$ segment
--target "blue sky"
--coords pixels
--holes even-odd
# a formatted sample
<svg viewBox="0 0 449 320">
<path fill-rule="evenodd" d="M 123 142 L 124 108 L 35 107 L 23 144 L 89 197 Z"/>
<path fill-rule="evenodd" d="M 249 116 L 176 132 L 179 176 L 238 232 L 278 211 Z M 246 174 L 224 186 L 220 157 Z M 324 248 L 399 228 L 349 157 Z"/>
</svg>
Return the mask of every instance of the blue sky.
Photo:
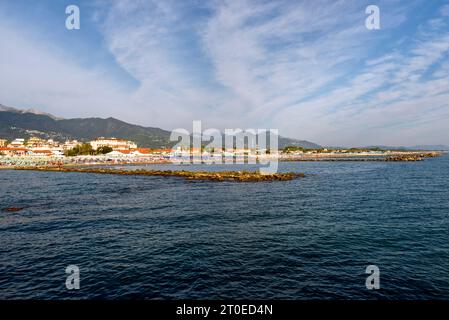
<svg viewBox="0 0 449 320">
<path fill-rule="evenodd" d="M 19 108 L 34 108 L 63 117 L 112 116 L 129 122 L 168 129 L 191 128 L 192 120 L 203 120 L 203 127 L 226 128 L 278 128 L 282 135 L 309 140 L 325 145 L 390 145 L 449 144 L 449 1 L 396 1 L 264 1 L 242 0 L 234 1 L 166 0 L 162 1 L 118 0 L 77 1 L 45 0 L 0 0 L 0 35 L 2 42 L 0 53 L 0 103 Z M 81 12 L 81 30 L 65 29 L 65 8 L 72 4 L 78 5 Z M 380 8 L 381 30 L 368 30 L 365 26 L 365 8 L 372 3 Z"/>
</svg>

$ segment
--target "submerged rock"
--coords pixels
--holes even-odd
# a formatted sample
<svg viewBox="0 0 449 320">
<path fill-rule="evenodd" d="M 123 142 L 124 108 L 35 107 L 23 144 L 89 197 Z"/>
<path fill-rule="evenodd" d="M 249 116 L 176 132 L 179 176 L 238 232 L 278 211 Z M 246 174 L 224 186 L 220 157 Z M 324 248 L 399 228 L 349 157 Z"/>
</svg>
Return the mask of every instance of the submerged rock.
<svg viewBox="0 0 449 320">
<path fill-rule="evenodd" d="M 7 212 L 16 212 L 20 211 L 24 209 L 24 207 L 6 207 L 8 208 L 3 208 L 2 211 Z"/>
</svg>

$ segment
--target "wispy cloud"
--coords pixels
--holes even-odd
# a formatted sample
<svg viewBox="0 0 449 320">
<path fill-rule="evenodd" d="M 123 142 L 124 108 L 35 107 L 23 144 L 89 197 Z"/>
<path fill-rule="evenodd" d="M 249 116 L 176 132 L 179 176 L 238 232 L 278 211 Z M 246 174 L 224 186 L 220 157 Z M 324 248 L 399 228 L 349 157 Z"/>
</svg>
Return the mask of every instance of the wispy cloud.
<svg viewBox="0 0 449 320">
<path fill-rule="evenodd" d="M 111 113 L 123 114 L 122 109 L 126 97 L 120 85 L 105 78 L 101 70 L 84 68 L 71 61 L 64 51 L 47 44 L 37 37 L 31 37 L 29 33 L 24 32 L 21 28 L 5 19 L 0 19 L 0 39 L 4 39 L 0 52 L 0 95 L 2 104 L 21 107 L 35 107 L 58 115 L 71 116 L 77 116 L 81 114 L 92 116 L 97 112 L 101 115 L 107 115 L 107 110 Z M 107 109 L 101 108 L 97 110 L 98 106 L 107 106 Z"/>
<path fill-rule="evenodd" d="M 64 115 L 110 114 L 130 121 L 167 128 L 188 127 L 193 119 L 202 119 L 209 127 L 278 127 L 283 135 L 312 140 L 322 144 L 342 145 L 448 143 L 445 132 L 449 122 L 449 63 L 449 44 L 448 5 L 431 5 L 423 1 L 378 1 L 381 12 L 381 30 L 369 31 L 364 26 L 366 2 L 332 1 L 262 1 L 250 0 L 228 1 L 158 1 L 126 0 L 110 2 L 99 0 L 87 13 L 102 36 L 104 46 L 114 59 L 114 63 L 136 81 L 132 88 L 124 86 L 116 79 L 108 78 L 99 68 L 87 69 L 74 62 L 64 60 L 64 54 L 45 49 L 47 44 L 29 42 L 24 34 L 3 22 L 0 37 L 11 39 L 0 53 L 2 71 L 6 70 L 9 77 L 0 76 L 0 97 L 2 102 L 29 106 L 33 102 L 46 111 Z M 426 7 L 426 13 L 417 18 L 416 11 Z"/>
</svg>

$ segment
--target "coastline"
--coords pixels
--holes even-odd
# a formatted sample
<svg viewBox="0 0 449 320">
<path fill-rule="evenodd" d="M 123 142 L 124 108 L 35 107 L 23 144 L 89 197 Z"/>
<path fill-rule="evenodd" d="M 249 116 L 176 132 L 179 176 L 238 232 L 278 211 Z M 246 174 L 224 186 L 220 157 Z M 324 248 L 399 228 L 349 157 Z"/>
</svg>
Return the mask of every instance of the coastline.
<svg viewBox="0 0 449 320">
<path fill-rule="evenodd" d="M 70 159 L 75 161 L 67 163 L 60 161 L 49 161 L 46 163 L 42 163 L 42 159 L 33 164 L 33 159 L 25 159 L 30 161 L 25 165 L 19 161 L 18 164 L 8 165 L 0 165 L 0 170 L 22 170 L 56 172 L 66 172 L 127 175 L 164 176 L 172 176 L 181 177 L 187 180 L 232 181 L 239 182 L 285 181 L 291 180 L 306 176 L 302 173 L 284 173 L 262 174 L 256 171 L 252 172 L 248 171 L 223 171 L 213 172 L 209 171 L 157 170 L 139 169 L 131 170 L 111 168 L 104 168 L 110 166 L 156 165 L 170 164 L 174 164 L 166 159 L 134 159 L 134 161 L 125 161 L 128 159 L 123 159 L 112 161 L 106 158 L 100 160 L 98 157 L 89 162 L 84 157 L 82 162 L 77 159 Z M 362 162 L 371 161 L 397 162 L 422 161 L 427 158 L 439 157 L 444 153 L 440 152 L 408 152 L 394 153 L 388 153 L 371 155 L 363 154 L 325 154 L 282 155 L 275 160 L 282 162 L 313 162 L 320 161 L 324 162 L 329 161 L 358 161 Z M 272 160 L 273 156 L 268 157 Z M 201 164 L 207 164 L 206 161 Z"/>
<path fill-rule="evenodd" d="M 402 152 L 363 153 L 337 153 L 287 154 L 260 156 L 253 158 L 254 163 L 263 163 L 263 161 L 296 162 L 315 162 L 319 161 L 326 162 L 352 161 L 357 162 L 389 162 L 393 161 L 400 162 L 407 162 L 422 161 L 428 158 L 440 157 L 447 152 L 440 151 L 410 151 Z M 61 167 L 68 168 L 78 168 L 96 166 L 138 165 L 156 165 L 173 164 L 176 163 L 166 159 L 147 157 L 141 157 L 136 159 L 124 158 L 113 159 L 106 157 L 95 157 L 91 158 L 85 157 L 67 157 L 61 158 L 45 157 L 33 157 L 22 156 L 18 157 L 0 158 L 0 170 L 20 168 L 51 167 L 57 168 Z M 220 164 L 220 162 L 212 159 L 202 159 L 200 164 L 209 164 L 213 163 Z M 235 163 L 244 164 L 244 158 L 238 158 Z M 190 159 L 186 159 L 184 163 L 189 163 Z"/>
</svg>

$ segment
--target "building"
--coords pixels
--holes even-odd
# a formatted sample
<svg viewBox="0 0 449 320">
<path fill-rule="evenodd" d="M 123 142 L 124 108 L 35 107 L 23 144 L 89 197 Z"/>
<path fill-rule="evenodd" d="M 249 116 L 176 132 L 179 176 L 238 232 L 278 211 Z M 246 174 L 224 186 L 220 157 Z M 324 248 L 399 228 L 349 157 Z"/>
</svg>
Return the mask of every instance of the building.
<svg viewBox="0 0 449 320">
<path fill-rule="evenodd" d="M 24 148 L 14 147 L 15 148 L 7 147 L 0 147 L 0 155 L 11 156 L 24 156 L 27 154 L 28 150 L 29 149 Z"/>
<path fill-rule="evenodd" d="M 27 147 L 32 148 L 42 148 L 46 143 L 47 142 L 43 139 L 36 137 L 31 137 L 27 142 Z"/>
<path fill-rule="evenodd" d="M 25 139 L 23 139 L 19 138 L 14 140 L 9 144 L 6 146 L 9 148 L 24 148 L 25 146 Z"/>
<path fill-rule="evenodd" d="M 132 155 L 130 150 L 115 150 L 106 154 L 107 156 L 116 157 L 127 157 L 134 156 Z"/>
<path fill-rule="evenodd" d="M 73 149 L 75 147 L 81 143 L 76 140 L 68 140 L 62 145 L 62 149 L 65 151 Z"/>
<path fill-rule="evenodd" d="M 132 155 L 139 156 L 147 156 L 152 155 L 152 151 L 150 149 L 144 148 L 138 148 L 130 150 Z"/>
<path fill-rule="evenodd" d="M 53 154 L 54 153 L 50 150 L 31 150 L 33 151 L 29 151 L 29 155 L 36 156 L 41 156 L 39 157 L 46 156 L 52 156 Z"/>
<path fill-rule="evenodd" d="M 150 153 L 152 154 L 163 155 L 171 154 L 172 152 L 172 150 L 170 149 L 151 149 Z M 139 150 L 143 148 L 137 148 Z M 187 150 L 186 152 L 190 154 Z M 182 149 L 178 149 L 176 150 L 180 150 Z"/>
<path fill-rule="evenodd" d="M 49 150 L 53 151 L 57 150 L 62 152 L 63 151 L 63 147 L 62 146 L 61 147 L 59 142 L 55 141 L 52 139 L 46 140 L 36 137 L 31 137 L 26 143 L 26 147 L 31 150 Z"/>
<path fill-rule="evenodd" d="M 0 140 L 0 147 L 6 147 L 7 143 L 7 140 L 1 139 Z"/>
<path fill-rule="evenodd" d="M 136 149 L 124 150 L 114 150 L 106 154 L 106 156 L 113 157 L 142 157 L 159 158 L 163 158 L 164 154 L 160 153 L 156 153 L 152 150 L 147 148 L 134 148 Z"/>
<path fill-rule="evenodd" d="M 127 140 L 114 138 L 107 138 L 101 137 L 94 140 L 90 142 L 90 143 L 93 149 L 96 150 L 101 147 L 106 147 L 104 146 L 111 147 L 114 151 L 117 150 L 125 150 L 136 149 L 137 147 L 136 143 Z"/>
</svg>

